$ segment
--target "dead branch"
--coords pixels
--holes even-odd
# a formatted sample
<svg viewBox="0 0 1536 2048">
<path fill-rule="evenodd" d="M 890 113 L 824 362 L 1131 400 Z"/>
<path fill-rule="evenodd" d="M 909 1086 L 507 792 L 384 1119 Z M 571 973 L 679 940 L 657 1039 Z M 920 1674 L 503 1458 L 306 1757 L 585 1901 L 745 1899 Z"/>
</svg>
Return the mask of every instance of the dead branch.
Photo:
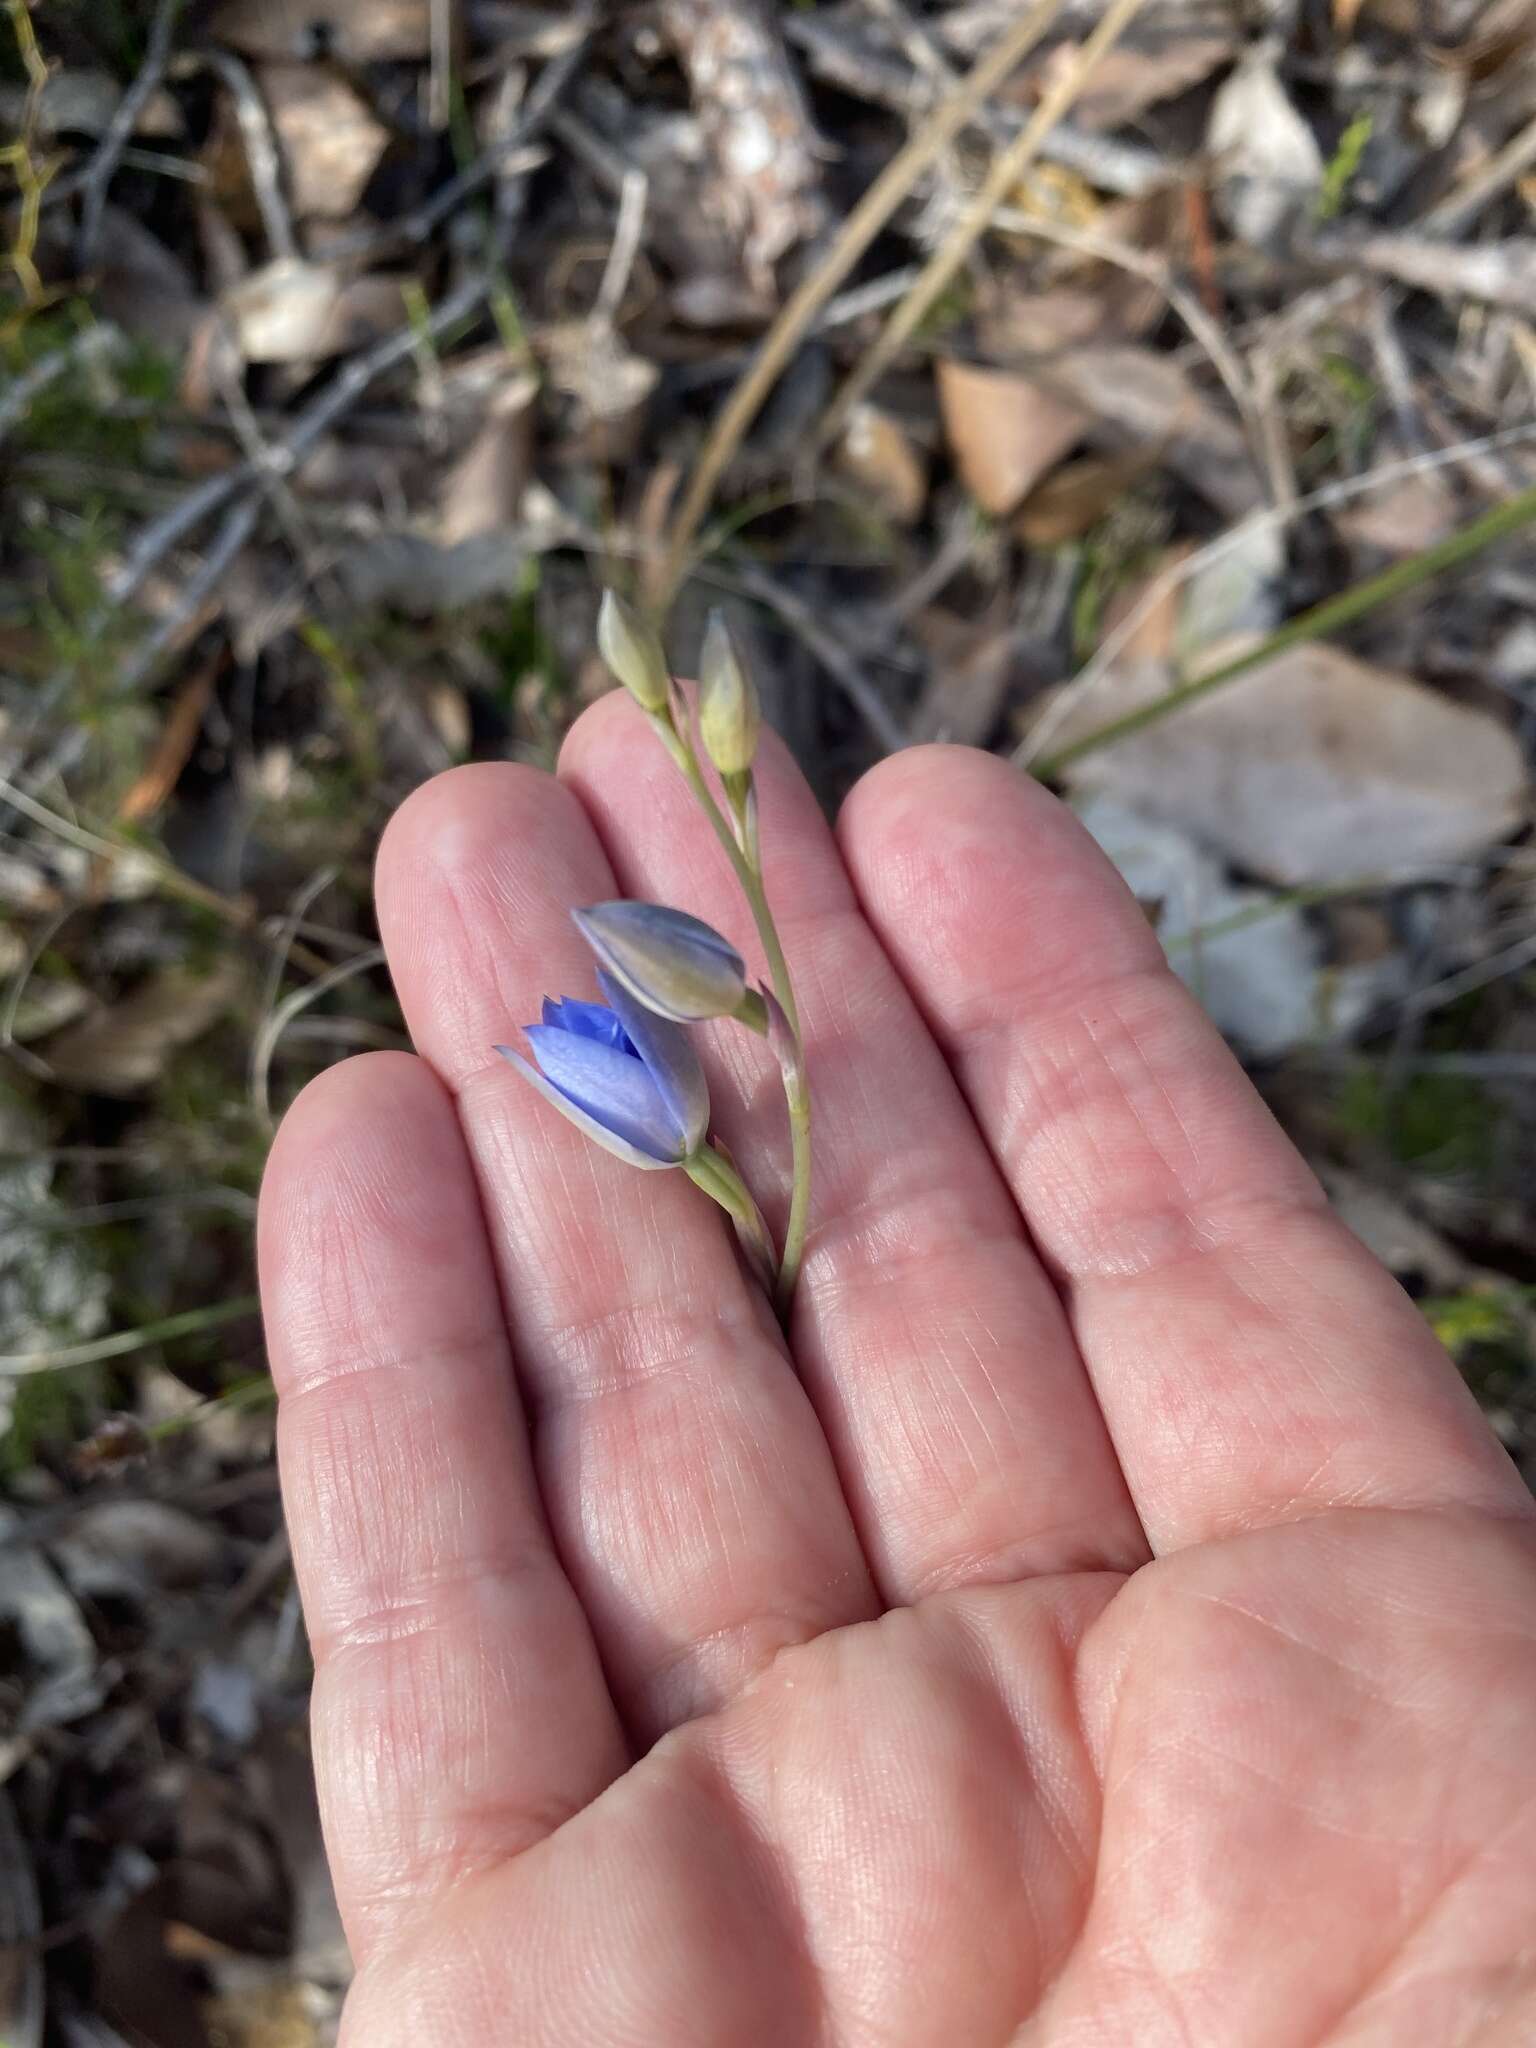
<svg viewBox="0 0 1536 2048">
<path fill-rule="evenodd" d="M 89 269 L 100 232 L 109 189 L 123 153 L 151 97 L 162 82 L 170 58 L 172 39 L 183 0 L 159 0 L 149 33 L 145 59 L 135 79 L 114 112 L 111 121 L 87 167 L 81 189 L 84 194 L 75 250 L 76 267 L 83 273 Z"/>
</svg>

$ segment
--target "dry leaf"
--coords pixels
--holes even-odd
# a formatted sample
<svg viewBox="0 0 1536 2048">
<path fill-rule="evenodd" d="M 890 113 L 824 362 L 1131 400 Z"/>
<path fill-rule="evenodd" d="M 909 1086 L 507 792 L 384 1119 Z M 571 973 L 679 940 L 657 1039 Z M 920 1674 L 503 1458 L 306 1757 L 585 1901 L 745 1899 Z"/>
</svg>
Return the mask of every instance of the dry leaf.
<svg viewBox="0 0 1536 2048">
<path fill-rule="evenodd" d="M 1105 345 L 1070 349 L 1037 370 L 1038 381 L 1066 401 L 1113 425 L 1136 445 L 1158 444 L 1163 462 L 1232 519 L 1252 511 L 1263 499 L 1249 444 L 1233 420 L 1205 396 L 1175 359 L 1140 347 Z"/>
<path fill-rule="evenodd" d="M 1185 33 L 1160 36 L 1150 47 L 1138 47 L 1128 39 L 1102 56 L 1072 110 L 1073 124 L 1095 133 L 1122 127 L 1151 106 L 1177 96 L 1203 82 L 1235 53 L 1236 41 L 1230 34 Z M 1067 41 L 1057 46 L 1039 72 L 1043 89 L 1077 64 L 1080 53 L 1076 45 Z"/>
<path fill-rule="evenodd" d="M 1463 295 L 1536 317 L 1536 237 L 1518 237 L 1470 246 L 1457 246 L 1416 236 L 1383 234 L 1357 238 L 1331 237 L 1316 247 L 1321 260 L 1345 268 L 1360 266 L 1436 295 Z"/>
<path fill-rule="evenodd" d="M 446 546 L 517 523 L 532 464 L 536 378 L 526 373 L 514 373 L 491 395 L 482 424 L 469 445 L 443 481 L 439 501 L 438 539 Z"/>
<path fill-rule="evenodd" d="M 387 145 L 388 132 L 353 91 L 337 77 L 313 65 L 272 63 L 260 69 L 259 82 L 281 145 L 290 201 L 297 217 L 345 218 L 354 213 Z"/>
<path fill-rule="evenodd" d="M 1163 450 L 1153 448 L 1136 450 L 1121 456 L 1089 455 L 1064 464 L 1031 491 L 1014 517 L 1014 532 L 1029 545 L 1042 549 L 1061 545 L 1079 538 L 1099 522 L 1139 479 L 1159 464 Z"/>
<path fill-rule="evenodd" d="M 30 115 L 38 135 L 50 138 L 68 133 L 98 138 L 106 133 L 124 98 L 126 88 L 106 72 L 73 68 L 52 70 L 35 96 L 21 85 L 0 85 L 0 126 L 19 134 Z M 157 88 L 137 113 L 132 133 L 160 139 L 179 138 L 186 132 L 179 104 L 166 89 Z"/>
<path fill-rule="evenodd" d="M 1023 376 L 942 358 L 937 365 L 938 392 L 947 437 L 961 478 L 984 511 L 996 518 L 1015 510 L 1032 485 L 1081 439 L 1090 417 Z"/>
<path fill-rule="evenodd" d="M 1175 971 L 1188 983 L 1222 1033 L 1251 1057 L 1273 1058 L 1309 1042 L 1338 1037 L 1360 1022 L 1400 963 L 1389 958 L 1351 976 L 1342 990 L 1335 969 L 1322 967 L 1320 942 L 1300 908 L 1265 890 L 1235 884 L 1216 861 L 1177 826 L 1144 816 L 1108 796 L 1092 796 L 1075 806 L 1084 825 L 1109 856 L 1151 918 Z"/>
<path fill-rule="evenodd" d="M 1255 249 L 1265 249 L 1280 238 L 1309 210 L 1322 184 L 1325 163 L 1313 132 L 1291 103 L 1275 70 L 1276 45 L 1260 42 L 1215 94 L 1205 142 L 1217 165 L 1216 203 L 1236 235 Z"/>
<path fill-rule="evenodd" d="M 65 1087 L 112 1096 L 132 1096 L 154 1085 L 176 1053 L 203 1035 L 225 1013 L 246 981 L 241 963 L 226 955 L 205 973 L 174 966 L 152 976 L 122 1001 L 102 1008 L 46 1044 L 46 1059 L 55 1079 Z"/>
<path fill-rule="evenodd" d="M 214 9 L 204 31 L 211 39 L 254 57 L 306 61 L 328 53 L 349 64 L 422 59 L 429 55 L 432 0 L 330 0 L 225 0 Z"/>
<path fill-rule="evenodd" d="M 195 747 L 216 679 L 228 658 L 222 650 L 192 673 L 180 687 L 149 760 L 118 807 L 118 823 L 133 824 L 152 816 L 170 796 Z"/>
<path fill-rule="evenodd" d="M 1159 590 L 1164 578 L 1192 555 L 1195 544 L 1186 541 L 1174 544 L 1160 553 L 1154 571 L 1143 579 L 1127 584 L 1110 598 L 1102 624 L 1105 638 L 1121 628 L 1157 590 L 1146 614 L 1134 628 L 1120 652 L 1120 660 L 1129 665 L 1144 662 L 1172 662 L 1183 594 L 1182 586 L 1171 580 Z"/>
<path fill-rule="evenodd" d="M 270 262 L 224 294 L 221 303 L 244 358 L 251 363 L 297 362 L 343 354 L 365 345 L 403 324 L 406 308 L 402 278 L 377 272 L 347 280 L 330 268 L 293 256 Z"/>
<path fill-rule="evenodd" d="M 1395 484 L 1366 494 L 1353 504 L 1342 507 L 1333 516 L 1338 531 L 1349 540 L 1399 555 L 1415 555 L 1445 539 L 1457 524 L 1457 502 L 1453 488 L 1442 474 L 1431 469 L 1405 475 Z"/>
<path fill-rule="evenodd" d="M 855 407 L 837 451 L 838 468 L 861 488 L 879 515 L 899 526 L 911 526 L 921 516 L 928 492 L 927 465 L 908 434 L 890 414 L 868 403 Z"/>
<path fill-rule="evenodd" d="M 916 620 L 917 631 L 931 654 L 929 679 L 909 722 L 912 743 L 938 741 L 983 746 L 995 730 L 1016 668 L 1017 636 L 1005 627 L 961 618 L 950 612 L 931 607 Z"/>
<path fill-rule="evenodd" d="M 1148 814 L 1180 825 L 1238 865 L 1283 886 L 1299 886 L 1417 875 L 1490 848 L 1522 824 L 1529 807 L 1523 752 L 1509 730 L 1485 712 L 1450 701 L 1410 677 L 1375 667 L 1325 644 L 1298 648 L 1103 751 L 1086 755 L 1067 772 L 1073 788 L 1108 793 Z M 1054 731 L 1053 745 L 1068 745 L 1109 719 L 1157 700 L 1169 687 L 1169 672 L 1158 663 L 1119 668 Z"/>
</svg>

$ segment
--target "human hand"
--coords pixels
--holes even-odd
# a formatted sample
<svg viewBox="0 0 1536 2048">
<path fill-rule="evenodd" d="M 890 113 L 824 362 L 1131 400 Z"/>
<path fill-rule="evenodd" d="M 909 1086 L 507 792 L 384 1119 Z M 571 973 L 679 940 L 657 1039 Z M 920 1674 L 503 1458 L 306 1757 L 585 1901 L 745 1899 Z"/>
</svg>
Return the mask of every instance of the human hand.
<svg viewBox="0 0 1536 2048">
<path fill-rule="evenodd" d="M 329 1851 L 358 1970 L 343 2032 L 348 2048 L 992 2048 L 1286 2048 L 1524 2044 L 1535 2037 L 1536 1536 L 1529 1497 L 1410 1303 L 1338 1221 L 1162 955 L 1136 904 L 1064 808 L 991 757 L 925 748 L 886 761 L 849 798 L 835 842 L 779 747 L 758 759 L 771 891 L 802 1000 L 817 1117 L 816 1217 L 787 1352 L 717 1213 L 678 1173 L 639 1176 L 586 1143 L 490 1051 L 549 994 L 584 992 L 590 967 L 566 908 L 624 892 L 688 907 L 753 952 L 722 858 L 679 778 L 618 692 L 581 719 L 555 779 L 509 764 L 454 770 L 405 803 L 379 855 L 378 915 L 419 1059 L 384 1053 L 343 1062 L 308 1087 L 283 1124 L 262 1196 L 261 1249 L 287 1508 L 316 1665 L 313 1730 Z M 740 1033 L 715 1047 L 743 1085 L 719 1092 L 726 1140 L 755 1164 L 782 1153 L 782 1101 L 759 1047 Z"/>
</svg>

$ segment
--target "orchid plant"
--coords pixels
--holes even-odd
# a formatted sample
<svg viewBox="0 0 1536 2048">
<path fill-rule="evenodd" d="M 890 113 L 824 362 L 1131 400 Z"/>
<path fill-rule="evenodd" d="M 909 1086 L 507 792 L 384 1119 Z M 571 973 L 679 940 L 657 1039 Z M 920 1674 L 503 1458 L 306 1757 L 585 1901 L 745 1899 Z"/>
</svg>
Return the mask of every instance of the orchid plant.
<svg viewBox="0 0 1536 2048">
<path fill-rule="evenodd" d="M 545 1001 L 541 1022 L 525 1027 L 532 1062 L 508 1045 L 496 1047 L 550 1103 L 605 1150 L 644 1170 L 681 1169 L 729 1214 L 743 1249 L 786 1315 L 803 1259 L 810 1198 L 810 1104 L 798 1010 L 764 883 L 753 768 L 761 722 L 759 696 L 720 615 L 711 617 L 701 657 L 696 727 L 685 695 L 669 670 L 659 636 L 636 611 L 610 591 L 604 597 L 597 627 L 604 661 L 638 704 L 684 778 L 724 850 L 749 905 L 769 968 L 769 982 L 753 988 L 741 955 L 719 932 L 682 910 L 647 903 L 616 901 L 575 910 L 574 921 L 596 957 L 602 1004 L 568 997 Z M 780 1066 L 788 1111 L 793 1187 L 783 1245 L 777 1251 L 759 1206 L 725 1146 L 709 1138 L 710 1104 L 704 1073 L 685 1026 L 712 1019 L 732 1019 L 766 1039 Z M 705 759 L 717 772 L 723 805 L 705 776 Z"/>
</svg>

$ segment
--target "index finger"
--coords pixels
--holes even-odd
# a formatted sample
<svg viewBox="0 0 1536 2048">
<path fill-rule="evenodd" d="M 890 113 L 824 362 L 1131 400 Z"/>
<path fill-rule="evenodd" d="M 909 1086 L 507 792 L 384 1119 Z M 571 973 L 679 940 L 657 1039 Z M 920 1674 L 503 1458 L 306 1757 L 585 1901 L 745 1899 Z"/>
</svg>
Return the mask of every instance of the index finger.
<svg viewBox="0 0 1536 2048">
<path fill-rule="evenodd" d="M 1337 1505 L 1468 1506 L 1527 1513 L 1532 1503 L 1453 1366 L 1397 1284 L 1342 1224 L 1199 1006 L 1168 969 L 1152 929 L 1109 862 L 1066 808 L 997 759 L 965 748 L 914 748 L 881 764 L 852 793 L 840 823 L 840 842 L 864 908 L 940 1040 L 1059 1287 L 1146 1532 L 1157 1551 Z"/>
</svg>

